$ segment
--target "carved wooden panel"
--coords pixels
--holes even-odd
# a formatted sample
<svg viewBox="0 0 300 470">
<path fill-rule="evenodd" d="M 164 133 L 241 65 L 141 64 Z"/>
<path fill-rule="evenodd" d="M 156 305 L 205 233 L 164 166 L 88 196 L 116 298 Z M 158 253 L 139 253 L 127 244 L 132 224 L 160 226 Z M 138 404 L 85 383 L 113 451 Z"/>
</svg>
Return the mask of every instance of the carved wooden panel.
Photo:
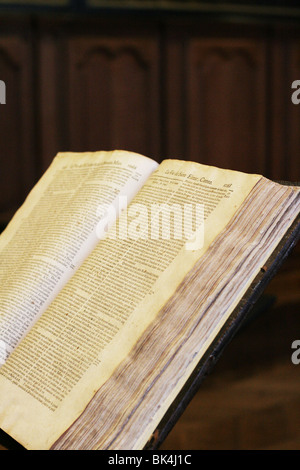
<svg viewBox="0 0 300 470">
<path fill-rule="evenodd" d="M 264 44 L 253 40 L 244 40 L 239 38 L 225 39 L 196 39 L 190 41 L 187 50 L 186 90 L 187 108 L 187 152 L 190 159 L 196 160 L 206 163 L 249 172 L 264 172 L 266 168 L 265 155 L 266 113 L 266 67 Z"/>
<path fill-rule="evenodd" d="M 159 158 L 160 152 L 160 144 L 159 59 L 159 45 L 154 33 L 152 37 L 120 37 L 116 36 L 100 37 L 76 37 L 70 38 L 68 43 L 69 65 L 69 126 L 70 146 L 73 151 L 82 151 L 120 148 L 142 153 L 151 157 Z"/>
<path fill-rule="evenodd" d="M 270 170 L 272 178 L 279 180 L 284 180 L 298 182 L 300 181 L 300 158 L 299 154 L 300 144 L 300 104 L 294 104 L 292 101 L 292 95 L 296 90 L 291 87 L 293 82 L 300 79 L 300 37 L 299 32 L 291 29 L 287 32 L 285 28 L 278 28 L 273 44 L 272 53 L 271 85 L 270 120 L 272 136 L 270 143 Z"/>
<path fill-rule="evenodd" d="M 288 121 L 287 144 L 287 151 L 283 157 L 286 176 L 287 181 L 293 181 L 300 182 L 300 108 L 300 104 L 293 104 L 291 97 L 292 93 L 296 90 L 290 88 L 294 80 L 300 80 L 300 37 L 298 36 L 297 41 L 293 41 L 292 46 L 290 46 L 290 63 L 288 79 L 289 91 L 289 100 L 287 100 L 287 116 L 289 117 Z M 283 85 L 285 89 L 285 82 Z"/>
<path fill-rule="evenodd" d="M 67 125 L 68 117 L 66 93 L 67 95 L 67 72 L 66 53 L 60 35 L 55 32 L 43 31 L 43 26 L 41 26 L 40 38 L 37 44 L 38 58 L 38 67 L 37 71 L 39 91 L 39 98 L 36 111 L 39 117 L 39 128 L 40 172 L 46 171 L 57 152 L 69 150 L 69 144 L 67 132 Z"/>
<path fill-rule="evenodd" d="M 30 52 L 30 45 L 25 38 L 14 36 L 0 36 L 0 78 L 6 84 L 6 104 L 0 104 L 0 186 L 1 190 L 0 197 L 0 222 L 7 222 L 22 202 L 35 180 L 36 175 L 33 134 L 33 101 L 31 69 L 32 63 Z"/>
</svg>

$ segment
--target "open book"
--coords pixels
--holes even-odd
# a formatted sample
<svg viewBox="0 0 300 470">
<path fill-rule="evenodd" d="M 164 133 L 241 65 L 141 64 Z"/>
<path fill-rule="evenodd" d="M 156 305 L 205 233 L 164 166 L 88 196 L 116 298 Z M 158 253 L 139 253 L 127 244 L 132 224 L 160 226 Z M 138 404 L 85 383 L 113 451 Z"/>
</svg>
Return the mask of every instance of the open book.
<svg viewBox="0 0 300 470">
<path fill-rule="evenodd" d="M 259 271 L 300 213 L 300 189 L 272 182 L 260 175 L 252 175 L 179 160 L 166 160 L 159 164 L 150 158 L 124 151 L 84 153 L 59 153 L 0 237 L 0 427 L 27 449 L 142 449 L 205 352 L 225 323 Z"/>
</svg>

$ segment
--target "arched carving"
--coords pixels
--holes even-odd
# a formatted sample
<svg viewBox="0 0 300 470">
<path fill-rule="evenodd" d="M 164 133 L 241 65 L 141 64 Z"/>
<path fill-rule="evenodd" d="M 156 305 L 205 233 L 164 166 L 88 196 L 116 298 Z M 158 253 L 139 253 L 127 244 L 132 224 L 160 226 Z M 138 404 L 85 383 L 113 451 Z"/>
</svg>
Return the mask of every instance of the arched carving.
<svg viewBox="0 0 300 470">
<path fill-rule="evenodd" d="M 210 62 L 215 59 L 217 63 L 224 62 L 226 63 L 238 60 L 241 60 L 251 68 L 255 68 L 258 64 L 258 60 L 256 56 L 252 52 L 249 47 L 245 47 L 241 46 L 234 47 L 226 46 L 226 44 L 223 46 L 215 46 L 209 47 L 197 57 L 197 66 L 205 66 L 205 64 Z"/>
<path fill-rule="evenodd" d="M 157 146 L 158 100 L 158 59 L 156 45 L 146 41 L 141 44 L 138 39 L 107 38 L 97 40 L 91 39 L 82 42 L 78 39 L 71 44 L 70 55 L 72 64 L 71 81 L 71 104 L 72 108 L 71 135 L 72 147 L 83 149 L 116 148 L 123 148 L 147 154 L 154 154 Z M 85 116 L 85 127 L 80 126 L 81 116 Z"/>
<path fill-rule="evenodd" d="M 264 47 L 259 47 L 259 43 L 245 42 L 238 39 L 206 41 L 199 39 L 191 43 L 189 51 L 189 65 L 187 76 L 188 107 L 187 111 L 189 123 L 188 132 L 189 158 L 198 159 L 209 164 L 214 164 L 242 171 L 263 173 L 265 169 L 265 146 L 263 129 L 266 124 L 265 95 L 266 78 L 264 66 Z"/>
<path fill-rule="evenodd" d="M 81 68 L 85 66 L 92 60 L 93 56 L 98 56 L 102 55 L 108 59 L 108 60 L 113 61 L 117 59 L 123 55 L 128 55 L 135 59 L 135 60 L 140 67 L 145 68 L 147 67 L 147 62 L 144 57 L 142 57 L 138 50 L 134 47 L 127 46 L 113 47 L 96 45 L 87 50 L 79 60 L 77 64 L 78 67 Z"/>
</svg>

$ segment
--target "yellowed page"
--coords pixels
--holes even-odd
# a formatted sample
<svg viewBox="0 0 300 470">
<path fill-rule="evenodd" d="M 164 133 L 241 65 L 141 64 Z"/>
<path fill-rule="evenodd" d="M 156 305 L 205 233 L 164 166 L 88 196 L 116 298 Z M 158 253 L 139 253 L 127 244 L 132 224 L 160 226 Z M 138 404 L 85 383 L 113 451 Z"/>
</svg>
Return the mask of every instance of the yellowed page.
<svg viewBox="0 0 300 470">
<path fill-rule="evenodd" d="M 47 449 L 63 433 L 82 412 L 96 391 L 110 376 L 115 368 L 128 353 L 185 276 L 204 253 L 212 241 L 227 224 L 261 176 L 222 170 L 189 162 L 166 160 L 152 175 L 106 238 L 102 240 L 13 353 L 0 371 L 0 426 L 28 449 Z M 175 238 L 157 238 L 158 231 L 153 227 L 160 219 L 148 217 L 153 205 L 161 203 L 183 205 L 191 201 L 196 204 L 205 204 L 204 237 L 199 244 L 193 245 L 184 236 Z"/>
<path fill-rule="evenodd" d="M 299 212 L 300 204 L 300 193 L 286 186 L 282 186 L 262 178 L 255 186 L 224 230 L 219 234 L 202 257 L 198 260 L 174 293 L 139 339 L 124 361 L 118 366 L 109 379 L 98 391 L 81 416 L 51 448 L 56 449 L 138 449 L 144 446 L 153 432 L 158 436 L 163 429 L 159 422 L 207 348 L 215 338 L 216 333 L 224 323 L 243 294 L 245 288 L 254 278 L 266 261 L 265 257 L 272 252 Z"/>
<path fill-rule="evenodd" d="M 114 151 L 77 154 L 73 153 L 60 153 L 54 160 L 50 168 L 35 187 L 0 238 L 0 338 L 3 356 L 9 354 L 35 321 L 40 316 L 99 241 L 103 234 L 96 228 L 105 217 L 105 212 L 100 210 L 105 205 L 115 204 L 115 214 L 118 215 L 120 197 L 129 202 L 158 164 L 150 159 L 130 152 Z"/>
<path fill-rule="evenodd" d="M 147 443 L 151 434 L 155 432 L 168 409 L 174 401 L 212 342 L 225 324 L 236 307 L 248 290 L 259 272 L 266 264 L 280 241 L 299 214 L 300 204 L 300 189 L 287 186 L 276 194 L 276 189 L 279 185 L 268 181 L 266 186 L 269 190 L 261 201 L 261 207 L 253 206 L 251 228 L 247 225 L 238 224 L 230 229 L 232 237 L 228 244 L 232 246 L 235 240 L 240 242 L 235 245 L 243 252 L 241 230 L 254 231 L 252 226 L 260 228 L 261 240 L 265 237 L 264 218 L 257 212 L 265 212 L 266 216 L 272 213 L 272 230 L 265 241 L 264 249 L 260 249 L 260 244 L 252 238 L 245 251 L 251 251 L 255 245 L 252 256 L 241 258 L 234 253 L 230 252 L 230 259 L 234 259 L 235 269 L 227 270 L 217 262 L 215 266 L 207 265 L 211 276 L 199 276 L 193 287 L 194 295 L 190 295 L 188 281 L 186 285 L 187 296 L 191 297 L 190 301 L 180 306 L 174 306 L 184 315 L 183 308 L 189 311 L 188 307 L 190 303 L 190 309 L 200 311 L 201 307 L 200 294 L 204 284 L 212 278 L 218 287 L 218 298 L 216 299 L 206 297 L 205 302 L 211 302 L 211 306 L 207 313 L 194 330 L 188 341 L 182 341 L 179 357 L 170 369 L 172 375 L 163 379 L 170 385 L 160 388 L 159 379 L 155 385 L 156 391 L 148 394 L 149 403 L 156 404 L 160 402 L 160 406 L 154 406 L 151 410 L 148 404 L 139 417 L 141 426 L 140 426 L 134 443 L 130 449 L 143 449 Z M 126 439 L 127 429 L 129 436 L 130 430 L 125 427 L 122 434 L 113 444 L 119 449 L 127 449 L 130 439 Z M 275 201 L 282 206 L 282 211 L 273 209 L 276 205 Z M 228 250 L 224 249 L 223 254 L 225 259 L 228 254 Z M 245 264 L 247 269 L 240 268 L 239 263 Z M 228 236 L 224 236 L 224 247 L 227 242 Z M 295 195 L 294 199 L 289 196 L 293 191 Z M 249 218 L 249 214 L 245 213 L 244 217 Z M 221 278 L 218 282 L 218 270 Z M 284 210 L 289 212 L 284 216 Z M 180 378 L 176 382 L 176 375 Z M 147 408 L 149 412 L 149 419 L 147 415 Z M 124 441 L 126 446 L 122 447 Z M 283 195 L 286 190 L 286 197 Z"/>
</svg>

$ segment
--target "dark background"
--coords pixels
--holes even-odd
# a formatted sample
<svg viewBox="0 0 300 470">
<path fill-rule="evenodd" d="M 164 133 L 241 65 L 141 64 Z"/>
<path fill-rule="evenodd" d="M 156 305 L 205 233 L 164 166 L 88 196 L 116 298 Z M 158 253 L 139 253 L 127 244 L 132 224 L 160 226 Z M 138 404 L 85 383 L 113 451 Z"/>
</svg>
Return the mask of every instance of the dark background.
<svg viewBox="0 0 300 470">
<path fill-rule="evenodd" d="M 46 0 L 27 3 L 23 0 L 11 5 L 0 0 L 0 79 L 5 81 L 7 88 L 7 105 L 0 105 L 0 223 L 5 224 L 23 201 L 29 190 L 49 165 L 57 151 L 77 151 L 108 150 L 118 148 L 139 152 L 159 160 L 166 158 L 181 158 L 248 172 L 261 173 L 272 179 L 300 181 L 299 148 L 300 107 L 291 103 L 292 82 L 300 78 L 300 9 L 295 1 L 226 2 L 152 1 L 91 1 Z"/>
<path fill-rule="evenodd" d="M 300 181 L 300 107 L 291 103 L 292 81 L 300 79 L 300 8 L 298 1 L 210 1 L 145 1 L 57 0 L 6 2 L 0 0 L 0 80 L 4 80 L 7 88 L 6 105 L 0 105 L 0 228 L 5 226 L 58 151 L 86 151 L 124 149 L 142 153 L 159 161 L 165 158 L 180 158 L 248 172 L 258 173 L 277 180 Z M 241 332 L 216 369 L 216 375 L 205 383 L 165 445 L 165 448 L 300 448 L 300 414 L 299 367 L 291 363 L 291 343 L 300 336 L 299 317 L 300 299 L 299 250 L 295 251 L 290 261 L 269 288 L 267 299 L 275 299 L 275 305 Z"/>
</svg>

